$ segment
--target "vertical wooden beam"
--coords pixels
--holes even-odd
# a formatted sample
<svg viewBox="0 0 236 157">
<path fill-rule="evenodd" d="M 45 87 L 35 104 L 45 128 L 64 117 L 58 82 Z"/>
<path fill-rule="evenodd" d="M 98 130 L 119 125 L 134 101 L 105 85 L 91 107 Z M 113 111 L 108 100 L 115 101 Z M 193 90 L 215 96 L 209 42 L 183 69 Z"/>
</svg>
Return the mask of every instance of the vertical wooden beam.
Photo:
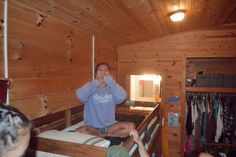
<svg viewBox="0 0 236 157">
<path fill-rule="evenodd" d="M 162 153 L 161 154 L 165 157 L 169 157 L 169 149 L 167 135 L 166 127 L 167 129 L 167 124 L 164 124 L 167 122 L 166 117 L 167 117 L 166 96 L 166 90 L 165 92 L 166 86 L 166 74 L 164 73 L 161 74 L 162 79 L 161 84 L 161 111 L 160 111 L 162 115 L 162 119 L 160 121 L 162 122 L 159 124 L 163 125 L 161 127 L 161 146 L 162 144 L 161 151 Z"/>
<path fill-rule="evenodd" d="M 69 109 L 65 111 L 66 123 L 66 127 L 72 126 L 71 125 L 71 110 Z"/>
<path fill-rule="evenodd" d="M 131 92 L 131 87 L 130 89 L 131 83 L 130 84 L 131 80 L 131 75 L 126 75 L 126 86 L 125 86 L 127 94 L 127 100 L 130 100 L 131 98 L 130 94 Z"/>
<path fill-rule="evenodd" d="M 184 146 L 185 148 L 184 144 L 185 128 L 185 120 L 186 116 L 185 118 L 186 106 L 185 108 L 186 103 L 184 102 L 186 102 L 185 98 L 186 100 L 186 95 L 185 91 L 186 87 L 186 61 L 187 60 L 185 56 L 183 57 L 182 58 L 183 63 L 181 64 L 184 64 L 183 73 L 183 77 L 182 92 L 184 96 L 183 97 L 183 103 L 181 105 L 181 120 L 180 125 L 181 123 L 180 130 L 181 128 L 180 135 L 180 156 L 184 156 Z"/>
</svg>

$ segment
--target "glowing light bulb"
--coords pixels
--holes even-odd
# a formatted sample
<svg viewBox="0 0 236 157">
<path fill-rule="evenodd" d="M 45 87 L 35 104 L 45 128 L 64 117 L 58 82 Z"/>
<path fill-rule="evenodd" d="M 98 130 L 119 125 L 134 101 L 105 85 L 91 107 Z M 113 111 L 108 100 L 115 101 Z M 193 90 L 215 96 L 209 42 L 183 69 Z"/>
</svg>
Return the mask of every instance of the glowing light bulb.
<svg viewBox="0 0 236 157">
<path fill-rule="evenodd" d="M 170 13 L 170 17 L 171 21 L 176 22 L 182 21 L 183 20 L 185 16 L 185 12 L 182 10 L 178 10 L 180 11 L 176 11 L 171 14 Z"/>
</svg>

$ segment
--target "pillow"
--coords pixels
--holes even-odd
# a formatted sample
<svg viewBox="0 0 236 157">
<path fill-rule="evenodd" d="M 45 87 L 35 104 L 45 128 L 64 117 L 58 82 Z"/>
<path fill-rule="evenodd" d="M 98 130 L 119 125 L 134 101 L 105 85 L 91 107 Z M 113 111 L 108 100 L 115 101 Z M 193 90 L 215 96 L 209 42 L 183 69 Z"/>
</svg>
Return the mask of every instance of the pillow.
<svg viewBox="0 0 236 157">
<path fill-rule="evenodd" d="M 37 135 L 39 137 L 43 137 L 45 138 L 58 140 L 63 141 L 71 142 L 76 143 L 85 144 L 102 147 L 108 148 L 111 142 L 103 138 L 91 135 L 78 133 L 79 132 L 70 132 L 54 130 L 49 130 L 44 132 L 43 132 Z"/>
</svg>

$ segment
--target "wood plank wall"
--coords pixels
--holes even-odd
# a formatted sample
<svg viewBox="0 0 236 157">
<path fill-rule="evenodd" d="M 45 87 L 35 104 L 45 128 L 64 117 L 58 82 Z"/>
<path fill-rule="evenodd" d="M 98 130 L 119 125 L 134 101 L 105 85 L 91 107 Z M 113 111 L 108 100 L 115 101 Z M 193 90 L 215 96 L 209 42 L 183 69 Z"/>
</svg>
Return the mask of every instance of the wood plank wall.
<svg viewBox="0 0 236 157">
<path fill-rule="evenodd" d="M 126 79 L 127 75 L 134 74 L 146 74 L 151 73 L 160 74 L 163 76 L 162 87 L 162 108 L 164 112 L 165 121 L 165 125 L 164 129 L 167 133 L 169 148 L 169 153 L 171 157 L 183 156 L 183 147 L 184 131 L 185 123 L 184 125 L 185 107 L 185 61 L 187 57 L 236 57 L 236 39 L 235 35 L 236 31 L 236 25 L 228 27 L 222 27 L 222 29 L 212 30 L 206 30 L 189 32 L 170 35 L 165 37 L 148 41 L 142 42 L 121 46 L 118 49 L 118 57 L 119 81 L 125 88 L 127 84 Z M 179 127 L 167 127 L 167 113 L 175 113 L 180 114 Z M 165 99 L 169 96 L 179 96 L 179 104 L 168 103 Z"/>
<path fill-rule="evenodd" d="M 9 1 L 8 33 L 9 67 L 9 77 L 13 79 L 13 86 L 10 90 L 10 103 L 20 109 L 32 119 L 33 119 L 81 105 L 75 95 L 75 90 L 86 82 L 91 81 L 92 75 L 92 33 L 83 31 L 79 28 L 76 28 L 65 22 L 50 16 L 44 16 L 36 9 L 25 5 L 21 5 L 21 2 L 13 1 Z M 104 39 L 96 38 L 96 61 L 108 62 L 111 64 L 115 74 L 117 75 L 117 54 L 112 43 L 110 43 Z M 2 53 L 2 45 L 0 54 L 2 63 L 3 51 Z M 3 70 L 1 64 L 0 77 L 4 76 L 2 75 Z M 3 0 L 1 1 L 0 9 L 2 7 Z M 2 41 L 2 33 L 1 36 Z"/>
<path fill-rule="evenodd" d="M 95 48 L 95 65 L 101 62 L 104 62 L 109 64 L 111 69 L 111 75 L 115 78 L 113 79 L 117 79 L 118 73 L 118 61 L 117 63 L 118 58 L 117 47 L 113 44 L 111 43 L 107 40 L 103 38 L 96 37 Z"/>
</svg>

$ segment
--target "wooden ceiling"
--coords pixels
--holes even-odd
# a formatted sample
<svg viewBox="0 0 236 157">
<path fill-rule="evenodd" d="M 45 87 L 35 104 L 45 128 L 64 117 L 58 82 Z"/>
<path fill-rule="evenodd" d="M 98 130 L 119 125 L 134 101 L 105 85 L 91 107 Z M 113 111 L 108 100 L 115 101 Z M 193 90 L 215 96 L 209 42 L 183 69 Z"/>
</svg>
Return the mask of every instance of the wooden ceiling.
<svg viewBox="0 0 236 157">
<path fill-rule="evenodd" d="M 232 23 L 236 23 L 236 0 L 36 0 L 16 0 L 15 3 L 20 3 L 21 5 L 29 7 L 40 13 L 43 17 L 53 16 L 79 28 L 115 42 L 117 45 L 121 45 L 134 42 L 146 40 L 153 38 L 160 37 L 173 33 L 181 32 L 199 29 L 210 28 L 219 25 Z M 168 14 L 178 9 L 182 9 L 186 10 L 186 17 L 183 22 L 174 23 L 169 20 Z"/>
</svg>

